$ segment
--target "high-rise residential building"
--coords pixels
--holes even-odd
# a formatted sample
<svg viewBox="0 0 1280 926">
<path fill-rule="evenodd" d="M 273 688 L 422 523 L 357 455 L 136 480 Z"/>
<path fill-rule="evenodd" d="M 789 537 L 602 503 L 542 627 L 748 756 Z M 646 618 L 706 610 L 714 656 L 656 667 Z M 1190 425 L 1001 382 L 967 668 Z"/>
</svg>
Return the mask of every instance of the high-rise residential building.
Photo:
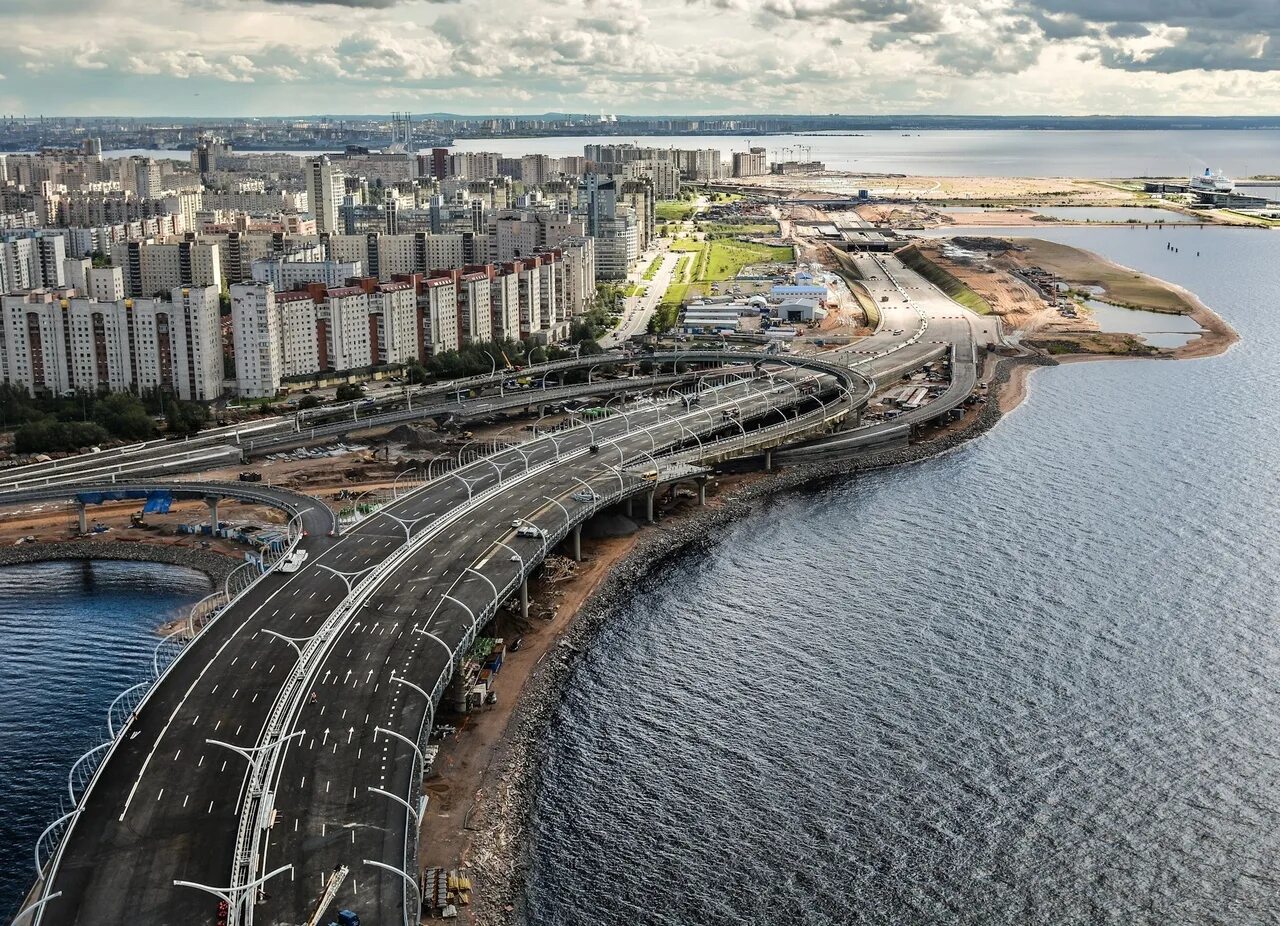
<svg viewBox="0 0 1280 926">
<path fill-rule="evenodd" d="M 372 363 L 377 365 L 406 363 L 419 357 L 419 346 L 417 334 L 417 293 L 415 283 L 408 282 L 375 283 L 370 279 L 366 286 L 369 296 L 369 321 Z"/>
<path fill-rule="evenodd" d="M 282 321 L 273 287 L 268 282 L 234 283 L 230 288 L 232 307 L 233 350 L 238 394 L 246 398 L 274 397 L 277 393 L 284 375 L 282 349 Z M 307 302 L 312 303 L 310 296 L 304 294 Z M 311 329 L 314 344 L 314 324 Z"/>
<path fill-rule="evenodd" d="M 572 316 L 586 311 L 596 296 L 596 272 L 595 239 L 586 236 L 564 238 L 557 246 L 563 257 L 563 303 L 566 316 Z"/>
<path fill-rule="evenodd" d="M 430 357 L 451 350 L 457 350 L 461 345 L 461 334 L 458 317 L 457 288 L 451 275 L 423 280 L 419 303 L 421 342 L 421 356 Z"/>
<path fill-rule="evenodd" d="M 768 173 L 767 150 L 762 147 L 752 147 L 746 152 L 734 152 L 733 157 L 733 176 L 740 178 L 747 177 L 762 176 Z"/>
<path fill-rule="evenodd" d="M 163 194 L 164 188 L 161 165 L 156 159 L 147 157 L 133 157 L 128 160 L 132 171 L 132 189 L 140 200 L 159 198 Z"/>
<path fill-rule="evenodd" d="M 460 271 L 457 283 L 459 316 L 461 321 L 461 337 L 466 342 L 489 342 L 492 336 L 491 295 L 492 284 L 489 273 L 483 270 Z"/>
<path fill-rule="evenodd" d="M 341 208 L 344 196 L 344 174 L 325 156 L 307 160 L 304 169 L 308 201 L 319 232 L 334 234 L 342 231 Z"/>
<path fill-rule="evenodd" d="M 213 287 L 178 287 L 164 297 L 99 301 L 75 294 L 73 290 L 37 290 L 30 293 L 4 296 L 0 301 L 4 334 L 5 368 L 8 381 L 34 394 L 61 394 L 73 390 L 129 390 L 144 392 L 157 389 L 190 401 L 212 401 L 220 396 L 223 369 L 219 325 L 219 291 Z"/>
<path fill-rule="evenodd" d="M 624 180 L 620 186 L 620 200 L 631 207 L 636 215 L 638 243 L 639 250 L 643 251 L 648 248 L 656 233 L 656 200 L 653 183 L 646 177 L 642 179 Z M 633 162 L 628 168 L 634 164 L 646 162 Z"/>
<path fill-rule="evenodd" d="M 182 286 L 195 287 L 213 286 L 222 289 L 222 268 L 219 244 L 210 241 L 188 240 L 172 243 L 130 240 L 115 243 L 112 247 L 112 264 L 123 268 L 126 295 L 135 297 L 148 296 Z"/>
<path fill-rule="evenodd" d="M 679 198 L 682 173 L 676 163 L 664 160 L 644 159 L 627 162 L 623 167 L 621 176 L 624 181 L 645 181 L 650 182 L 657 200 L 669 200 Z"/>
<path fill-rule="evenodd" d="M 0 233 L 0 292 L 11 293 L 40 288 L 52 289 L 65 286 L 66 244 L 62 234 L 28 230 Z"/>
<path fill-rule="evenodd" d="M 490 302 L 491 338 L 495 340 L 519 340 L 521 335 L 520 326 L 519 282 L 513 263 L 505 263 L 490 277 Z"/>
<path fill-rule="evenodd" d="M 579 209 L 587 219 L 587 233 L 596 239 L 595 251 L 597 276 L 603 279 L 623 279 L 640 254 L 637 212 L 630 206 L 620 201 L 618 187 L 620 182 L 593 173 L 585 176 L 578 190 Z"/>
<path fill-rule="evenodd" d="M 341 261 L 323 258 L 324 251 L 320 244 L 290 252 L 278 257 L 263 258 L 253 261 L 251 274 L 254 281 L 270 283 L 277 293 L 292 290 L 311 283 L 322 283 L 329 287 L 338 287 L 349 279 L 364 276 L 364 269 L 360 261 Z"/>
</svg>

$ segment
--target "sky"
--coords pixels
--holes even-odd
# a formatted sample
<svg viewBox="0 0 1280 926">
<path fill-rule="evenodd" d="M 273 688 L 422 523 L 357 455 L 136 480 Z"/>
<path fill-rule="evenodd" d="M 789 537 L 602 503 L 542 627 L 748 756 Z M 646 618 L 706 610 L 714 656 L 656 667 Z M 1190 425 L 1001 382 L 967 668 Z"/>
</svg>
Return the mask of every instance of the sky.
<svg viewBox="0 0 1280 926">
<path fill-rule="evenodd" d="M 1280 0 L 604 0 L 0 0 L 0 113 L 30 115 L 280 115 L 406 111 L 500 115 L 547 112 L 655 114 L 749 113 L 1178 114 L 1280 114 Z"/>
</svg>

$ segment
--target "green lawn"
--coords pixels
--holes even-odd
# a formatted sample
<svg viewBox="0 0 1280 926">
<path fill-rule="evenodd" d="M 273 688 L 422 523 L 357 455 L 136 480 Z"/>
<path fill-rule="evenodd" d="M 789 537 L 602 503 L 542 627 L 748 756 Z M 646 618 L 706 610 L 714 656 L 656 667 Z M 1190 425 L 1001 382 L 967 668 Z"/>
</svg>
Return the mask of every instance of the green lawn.
<svg viewBox="0 0 1280 926">
<path fill-rule="evenodd" d="M 707 246 L 704 242 L 688 238 L 681 237 L 674 240 L 670 246 L 670 251 L 683 252 L 700 252 Z"/>
<path fill-rule="evenodd" d="M 653 279 L 661 266 L 663 258 L 660 256 L 655 258 L 643 273 L 643 279 L 647 281 Z"/>
<path fill-rule="evenodd" d="M 735 278 L 744 267 L 750 264 L 772 262 L 789 262 L 795 259 L 792 247 L 777 247 L 728 239 L 714 240 L 701 254 L 695 278 L 700 281 L 721 281 Z"/>
<path fill-rule="evenodd" d="M 685 200 L 664 200 L 656 203 L 655 214 L 657 221 L 664 222 L 684 221 L 692 216 L 696 208 L 696 202 Z"/>
<path fill-rule="evenodd" d="M 643 292 L 643 288 L 637 284 L 629 283 L 623 287 L 623 297 L 630 297 L 639 295 Z"/>
<path fill-rule="evenodd" d="M 777 234 L 779 230 L 777 223 L 753 223 L 749 224 L 717 223 L 698 223 L 697 229 L 712 235 L 760 235 Z"/>
</svg>

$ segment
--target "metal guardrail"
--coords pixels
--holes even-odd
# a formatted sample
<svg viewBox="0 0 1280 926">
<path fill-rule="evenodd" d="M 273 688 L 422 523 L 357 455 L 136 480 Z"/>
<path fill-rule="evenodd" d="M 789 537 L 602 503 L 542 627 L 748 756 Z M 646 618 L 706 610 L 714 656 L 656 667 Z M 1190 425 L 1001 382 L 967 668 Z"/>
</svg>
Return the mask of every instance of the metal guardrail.
<svg viewBox="0 0 1280 926">
<path fill-rule="evenodd" d="M 380 585 L 431 538 L 497 494 L 510 488 L 511 481 L 501 481 L 469 498 L 467 502 L 436 519 L 349 589 L 349 593 L 300 652 L 298 663 L 275 704 L 256 749 L 266 749 L 267 757 L 262 764 L 251 764 L 237 834 L 231 887 L 232 893 L 254 883 L 263 823 L 274 796 L 273 786 L 288 739 L 285 734 L 301 706 L 305 683 L 315 675 L 326 653 L 360 607 Z M 431 691 L 432 711 L 483 622 L 474 612 L 472 621 Z M 516 483 L 550 471 L 565 461 L 587 456 L 589 449 L 583 448 L 517 474 Z M 683 417 L 694 421 L 700 413 L 685 411 L 683 415 L 656 421 L 639 432 L 651 432 Z M 254 909 L 250 903 L 241 919 L 232 918 L 234 923 L 252 926 Z M 641 476 L 628 491 L 621 487 L 619 498 L 651 483 Z M 577 521 L 572 520 L 554 542 L 544 542 L 542 554 L 562 539 Z M 618 441 L 638 432 L 630 429 L 604 443 L 616 446 Z M 646 452 L 628 459 L 619 454 L 623 466 L 651 455 Z M 595 511 L 583 506 L 581 521 Z M 406 883 L 406 913 L 412 908 Z M 684 425 L 672 441 L 683 441 Z M 595 440 L 591 423 L 578 426 L 587 430 Z M 406 815 L 406 830 L 415 829 Z M 412 806 L 415 797 L 411 790 L 409 802 Z M 416 857 L 411 868 L 404 869 L 416 871 Z M 406 835 L 406 854 L 411 848 Z"/>
<path fill-rule="evenodd" d="M 250 580 L 240 585 L 233 597 L 228 597 L 231 575 L 225 584 L 223 592 L 208 596 L 195 606 L 208 609 L 212 616 L 172 659 L 162 672 L 158 672 L 132 707 L 131 715 L 141 710 L 166 677 L 174 670 L 197 637 L 207 631 L 235 600 L 249 592 L 295 549 L 303 537 L 300 512 L 290 520 L 288 527 L 290 542 L 279 554 L 271 557 L 269 561 L 264 558 L 263 568 Z M 52 876 L 57 870 L 79 814 L 84 808 L 105 767 L 128 731 L 130 724 L 127 718 L 110 742 L 105 753 L 97 760 L 92 773 L 72 813 L 62 818 L 68 823 L 60 838 L 54 855 L 47 867 L 48 877 L 41 871 L 36 876 L 45 880 L 40 892 L 39 906 L 34 915 L 32 926 L 40 926 L 47 903 L 52 897 L 49 893 L 53 880 Z M 114 701 L 108 711 L 108 727 L 111 727 L 111 712 L 117 706 Z M 86 757 L 82 756 L 73 767 L 73 772 Z M 225 599 L 220 606 L 214 603 L 220 596 Z M 167 641 L 163 639 L 157 647 L 157 656 L 160 648 Z M 135 685 L 121 694 L 126 694 L 139 686 Z M 51 834 L 52 825 L 41 839 Z M 92 752 L 108 746 L 106 742 Z"/>
</svg>

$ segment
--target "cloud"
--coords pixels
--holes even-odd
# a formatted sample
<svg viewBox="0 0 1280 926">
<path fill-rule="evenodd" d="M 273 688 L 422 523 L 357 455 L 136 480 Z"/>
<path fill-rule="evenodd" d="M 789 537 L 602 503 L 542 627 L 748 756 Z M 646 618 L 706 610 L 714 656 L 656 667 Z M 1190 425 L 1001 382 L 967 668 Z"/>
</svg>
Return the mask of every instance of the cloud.
<svg viewBox="0 0 1280 926">
<path fill-rule="evenodd" d="M 335 6 L 362 9 L 382 10 L 396 6 L 402 3 L 421 2 L 436 4 L 454 3 L 460 0 L 260 0 L 265 3 L 282 6 Z M 258 0 L 246 0 L 246 2 L 258 2 Z"/>
<path fill-rule="evenodd" d="M 210 113 L 267 114 L 368 111 L 379 107 L 496 113 L 550 110 L 672 114 L 719 112 L 1104 112 L 1268 110 L 1280 109 L 1280 0 L 643 0 L 357 0 L 43 0 L 40 4 L 0 0 L 7 16 L 0 47 L 13 112 L 173 113 L 172 99 L 198 97 Z"/>
<path fill-rule="evenodd" d="M 1280 4 L 1272 0 L 1016 0 L 1016 6 L 1037 24 L 1046 38 L 1085 38 L 1093 56 L 1104 68 L 1174 74 L 1189 71 L 1243 71 L 1270 72 L 1280 69 Z"/>
</svg>

